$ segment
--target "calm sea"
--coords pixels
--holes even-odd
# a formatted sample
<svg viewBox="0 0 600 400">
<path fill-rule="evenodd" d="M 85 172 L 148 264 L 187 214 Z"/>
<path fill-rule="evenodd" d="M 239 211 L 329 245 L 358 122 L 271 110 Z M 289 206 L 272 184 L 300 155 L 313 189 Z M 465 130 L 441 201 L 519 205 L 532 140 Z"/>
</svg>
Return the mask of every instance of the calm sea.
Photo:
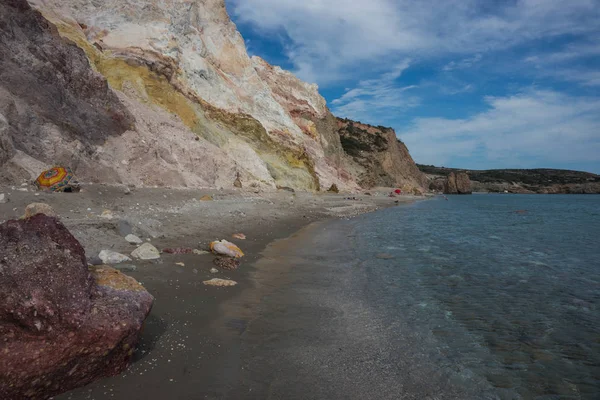
<svg viewBox="0 0 600 400">
<path fill-rule="evenodd" d="M 467 371 L 483 378 L 504 398 L 545 399 L 600 399 L 600 196 L 543 195 L 473 195 L 469 196 L 449 196 L 448 202 L 440 198 L 361 217 L 355 230 L 357 251 L 366 261 L 365 267 L 369 272 L 370 299 L 380 312 L 388 307 L 390 318 L 410 323 L 416 330 L 432 335 L 444 357 L 439 359 L 440 367 Z M 376 258 L 376 253 L 387 253 L 396 258 L 388 260 Z"/>
<path fill-rule="evenodd" d="M 282 263 L 291 263 L 290 283 L 265 299 L 260 317 L 251 322 L 244 337 L 243 356 L 249 393 L 270 398 L 305 399 L 586 399 L 600 400 L 600 196 L 554 195 L 474 195 L 442 197 L 327 224 L 301 236 L 295 249 L 287 249 L 280 258 L 270 258 L 275 268 Z"/>
</svg>

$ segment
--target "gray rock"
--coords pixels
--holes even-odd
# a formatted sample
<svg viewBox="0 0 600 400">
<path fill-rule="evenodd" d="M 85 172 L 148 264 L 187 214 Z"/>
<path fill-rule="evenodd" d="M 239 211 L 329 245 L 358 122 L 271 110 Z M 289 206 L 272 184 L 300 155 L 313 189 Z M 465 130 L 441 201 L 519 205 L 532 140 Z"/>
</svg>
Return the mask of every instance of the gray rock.
<svg viewBox="0 0 600 400">
<path fill-rule="evenodd" d="M 132 229 L 131 225 L 128 221 L 124 220 L 119 220 L 117 228 L 120 235 L 122 236 L 126 236 L 132 234 Z"/>
<path fill-rule="evenodd" d="M 160 258 L 160 253 L 158 249 L 149 243 L 144 243 L 132 252 L 131 255 L 135 258 L 143 260 L 154 260 Z"/>
<path fill-rule="evenodd" d="M 126 241 L 131 244 L 136 244 L 138 245 L 143 243 L 143 241 L 138 237 L 132 234 L 128 234 L 125 238 Z"/>
<path fill-rule="evenodd" d="M 103 264 L 107 264 L 109 265 L 113 264 L 117 264 L 128 261 L 133 261 L 129 257 L 111 250 L 102 250 L 99 254 L 98 256 L 102 262 Z"/>
<path fill-rule="evenodd" d="M 118 264 L 120 265 L 116 265 L 112 268 L 114 268 L 122 272 L 134 272 L 138 269 L 137 268 L 135 265 L 129 264 Z"/>
<path fill-rule="evenodd" d="M 102 265 L 104 264 L 102 260 L 101 260 L 99 256 L 92 256 L 88 258 L 87 262 L 91 265 Z"/>
<path fill-rule="evenodd" d="M 4 204 L 8 202 L 9 200 L 7 195 L 3 193 L 0 193 L 0 204 Z"/>
</svg>

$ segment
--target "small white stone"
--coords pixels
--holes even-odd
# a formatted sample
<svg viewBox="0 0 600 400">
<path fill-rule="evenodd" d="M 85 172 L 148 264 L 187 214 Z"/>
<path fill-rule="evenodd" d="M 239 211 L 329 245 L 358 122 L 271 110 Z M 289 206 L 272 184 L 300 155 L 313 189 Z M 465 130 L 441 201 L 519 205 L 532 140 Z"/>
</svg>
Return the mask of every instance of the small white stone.
<svg viewBox="0 0 600 400">
<path fill-rule="evenodd" d="M 109 250 L 102 250 L 99 254 L 98 258 L 99 257 L 101 261 L 105 264 L 117 264 L 128 261 L 133 261 L 129 257 L 119 253 Z"/>
<path fill-rule="evenodd" d="M 142 244 L 143 242 L 140 238 L 135 235 L 131 234 L 128 234 L 125 238 L 126 241 L 131 244 Z"/>
</svg>

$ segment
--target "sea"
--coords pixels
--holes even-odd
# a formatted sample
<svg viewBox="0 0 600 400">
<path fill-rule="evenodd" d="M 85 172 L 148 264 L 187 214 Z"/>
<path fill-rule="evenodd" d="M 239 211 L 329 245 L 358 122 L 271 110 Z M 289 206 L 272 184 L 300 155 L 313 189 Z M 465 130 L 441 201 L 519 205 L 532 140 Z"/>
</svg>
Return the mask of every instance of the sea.
<svg viewBox="0 0 600 400">
<path fill-rule="evenodd" d="M 286 263 L 288 281 L 263 300 L 259 316 L 249 324 L 241 342 L 245 388 L 235 398 L 338 399 L 524 399 L 547 400 L 570 399 L 600 400 L 600 195 L 530 195 L 476 194 L 468 196 L 443 196 L 309 228 L 258 263 L 257 268 L 274 269 Z"/>
</svg>

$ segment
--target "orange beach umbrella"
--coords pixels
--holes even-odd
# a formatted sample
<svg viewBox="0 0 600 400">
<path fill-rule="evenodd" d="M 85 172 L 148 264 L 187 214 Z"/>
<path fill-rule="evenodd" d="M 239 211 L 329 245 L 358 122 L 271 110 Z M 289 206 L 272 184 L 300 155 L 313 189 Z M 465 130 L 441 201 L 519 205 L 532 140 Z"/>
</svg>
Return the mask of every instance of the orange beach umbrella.
<svg viewBox="0 0 600 400">
<path fill-rule="evenodd" d="M 59 191 L 71 191 L 79 187 L 70 168 L 57 166 L 41 173 L 40 175 L 36 180 L 36 184 L 40 190 Z"/>
</svg>

